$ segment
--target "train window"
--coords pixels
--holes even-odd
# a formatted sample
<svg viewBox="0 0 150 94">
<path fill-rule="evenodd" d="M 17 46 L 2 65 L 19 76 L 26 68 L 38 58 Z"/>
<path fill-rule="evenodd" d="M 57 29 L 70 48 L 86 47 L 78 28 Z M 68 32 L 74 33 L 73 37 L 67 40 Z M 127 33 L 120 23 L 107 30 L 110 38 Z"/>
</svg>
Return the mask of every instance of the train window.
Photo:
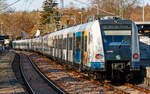
<svg viewBox="0 0 150 94">
<path fill-rule="evenodd" d="M 85 36 L 85 42 L 84 51 L 87 51 L 87 36 Z"/>
<path fill-rule="evenodd" d="M 57 41 L 57 47 L 59 50 L 59 43 L 60 43 L 58 38 Z"/>
<path fill-rule="evenodd" d="M 82 46 L 81 44 L 83 51 L 84 49 L 84 30 L 82 33 Z"/>
<path fill-rule="evenodd" d="M 60 49 L 62 49 L 63 43 L 63 39 L 60 39 Z"/>
<path fill-rule="evenodd" d="M 79 49 L 77 50 L 81 49 L 81 45 L 80 40 L 81 42 L 81 37 L 76 37 L 76 49 Z"/>
<path fill-rule="evenodd" d="M 73 51 L 75 48 L 75 33 L 73 33 L 73 42 L 72 40 L 73 44 Z"/>
<path fill-rule="evenodd" d="M 90 38 L 91 36 L 89 31 L 88 40 L 88 44 L 90 44 Z"/>
<path fill-rule="evenodd" d="M 61 39 L 60 38 L 60 43 L 59 47 L 61 50 L 63 43 L 62 45 L 63 40 Z"/>
<path fill-rule="evenodd" d="M 63 49 L 66 49 L 66 39 L 67 38 L 63 39 Z"/>
<path fill-rule="evenodd" d="M 55 43 L 56 45 L 55 41 L 57 40 L 53 39 L 53 46 L 55 49 Z"/>
<path fill-rule="evenodd" d="M 50 38 L 48 38 L 48 47 L 51 48 L 51 46 L 52 42 Z"/>
<path fill-rule="evenodd" d="M 52 41 L 51 45 L 52 49 L 54 47 L 53 44 L 54 46 L 53 39 L 50 40 Z"/>
<path fill-rule="evenodd" d="M 65 37 L 64 45 L 64 49 L 67 49 L 67 46 L 66 48 L 67 44 L 67 39 Z"/>
<path fill-rule="evenodd" d="M 59 39 L 57 39 L 57 47 L 59 50 Z"/>
<path fill-rule="evenodd" d="M 56 48 L 61 49 L 61 39 L 58 39 L 58 47 Z"/>
<path fill-rule="evenodd" d="M 103 24 L 102 27 L 103 29 L 108 30 L 129 30 L 133 27 L 132 26 L 131 24 Z"/>
<path fill-rule="evenodd" d="M 55 48 L 56 42 L 57 41 L 53 38 L 52 42 L 53 46 L 51 47 Z"/>
<path fill-rule="evenodd" d="M 68 46 L 69 44 L 68 49 L 71 50 L 72 50 L 72 38 L 69 38 L 68 41 Z"/>
<path fill-rule="evenodd" d="M 57 48 L 57 39 L 54 39 L 54 44 L 55 42 L 54 46 L 56 47 L 53 48 Z"/>
</svg>

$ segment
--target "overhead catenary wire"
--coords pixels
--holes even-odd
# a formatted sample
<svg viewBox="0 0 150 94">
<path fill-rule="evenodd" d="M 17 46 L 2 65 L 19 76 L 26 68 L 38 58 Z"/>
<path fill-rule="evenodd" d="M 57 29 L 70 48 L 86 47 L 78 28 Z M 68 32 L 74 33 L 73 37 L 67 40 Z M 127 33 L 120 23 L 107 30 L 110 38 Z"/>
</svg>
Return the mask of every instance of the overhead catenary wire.
<svg viewBox="0 0 150 94">
<path fill-rule="evenodd" d="M 27 7 L 28 0 L 24 0 L 24 3 L 22 5 L 24 9 L 25 11 Z"/>
<path fill-rule="evenodd" d="M 111 15 L 115 15 L 115 14 L 104 10 L 99 8 L 98 10 L 99 10 Z M 75 1 L 88 6 L 90 5 L 86 3 L 78 0 L 73 0 Z M 97 8 L 95 5 L 94 8 Z"/>
<path fill-rule="evenodd" d="M 30 7 L 35 0 L 33 0 L 29 2 L 28 7 L 29 9 Z"/>
<path fill-rule="evenodd" d="M 26 0 L 25 10 L 28 10 L 32 4 L 35 0 Z"/>
<path fill-rule="evenodd" d="M 19 2 L 20 1 L 22 0 L 18 0 L 14 2 L 5 7 L 1 9 L 0 8 L 0 12 L 1 12 L 15 4 Z"/>
</svg>

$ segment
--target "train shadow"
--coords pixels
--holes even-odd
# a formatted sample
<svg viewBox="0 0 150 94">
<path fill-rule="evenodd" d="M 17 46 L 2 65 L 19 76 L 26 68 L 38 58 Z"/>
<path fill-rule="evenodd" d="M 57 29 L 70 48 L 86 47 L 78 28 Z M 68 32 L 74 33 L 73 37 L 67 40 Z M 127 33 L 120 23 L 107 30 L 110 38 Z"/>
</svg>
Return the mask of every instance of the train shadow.
<svg viewBox="0 0 150 94">
<path fill-rule="evenodd" d="M 120 86 L 126 84 L 124 83 L 129 83 L 135 85 L 139 85 L 144 83 L 145 74 L 145 70 L 141 70 L 143 71 L 140 71 L 134 74 L 134 76 L 131 80 L 127 81 L 123 78 L 121 79 L 119 79 L 111 80 L 109 83 L 115 86 Z"/>
</svg>

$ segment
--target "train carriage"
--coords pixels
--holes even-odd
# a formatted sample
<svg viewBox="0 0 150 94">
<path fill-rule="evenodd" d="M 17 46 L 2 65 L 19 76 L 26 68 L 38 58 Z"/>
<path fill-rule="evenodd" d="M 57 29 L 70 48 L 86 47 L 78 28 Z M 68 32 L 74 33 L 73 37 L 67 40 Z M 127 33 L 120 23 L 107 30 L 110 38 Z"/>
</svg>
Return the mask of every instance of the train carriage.
<svg viewBox="0 0 150 94">
<path fill-rule="evenodd" d="M 139 47 L 138 32 L 137 27 L 134 22 L 130 20 L 114 19 L 109 19 L 105 20 L 98 20 L 80 25 L 64 29 L 42 36 L 41 37 L 32 39 L 31 43 L 31 47 L 34 51 L 38 51 L 42 53 L 51 57 L 56 60 L 67 63 L 67 64 L 78 65 L 78 68 L 85 71 L 90 74 L 94 75 L 97 77 L 101 77 L 116 78 L 124 76 L 128 78 L 129 80 L 132 75 L 132 73 L 138 71 L 140 68 L 140 57 Z M 16 45 L 18 41 L 13 41 L 14 45 Z M 16 48 L 18 47 L 13 47 Z"/>
</svg>

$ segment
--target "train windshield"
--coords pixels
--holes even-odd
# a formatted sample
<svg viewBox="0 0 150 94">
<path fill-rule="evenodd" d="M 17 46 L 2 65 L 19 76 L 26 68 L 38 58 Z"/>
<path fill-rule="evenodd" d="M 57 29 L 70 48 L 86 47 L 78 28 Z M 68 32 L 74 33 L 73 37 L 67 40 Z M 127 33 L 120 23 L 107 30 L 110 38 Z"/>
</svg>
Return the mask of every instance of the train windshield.
<svg viewBox="0 0 150 94">
<path fill-rule="evenodd" d="M 103 25 L 102 27 L 103 31 L 104 41 L 105 45 L 110 45 L 111 46 L 116 45 L 114 46 L 121 45 L 130 45 L 131 43 L 131 29 L 132 31 L 131 25 L 127 25 L 121 24 L 123 25 L 118 25 L 114 24 L 116 25 Z"/>
</svg>

